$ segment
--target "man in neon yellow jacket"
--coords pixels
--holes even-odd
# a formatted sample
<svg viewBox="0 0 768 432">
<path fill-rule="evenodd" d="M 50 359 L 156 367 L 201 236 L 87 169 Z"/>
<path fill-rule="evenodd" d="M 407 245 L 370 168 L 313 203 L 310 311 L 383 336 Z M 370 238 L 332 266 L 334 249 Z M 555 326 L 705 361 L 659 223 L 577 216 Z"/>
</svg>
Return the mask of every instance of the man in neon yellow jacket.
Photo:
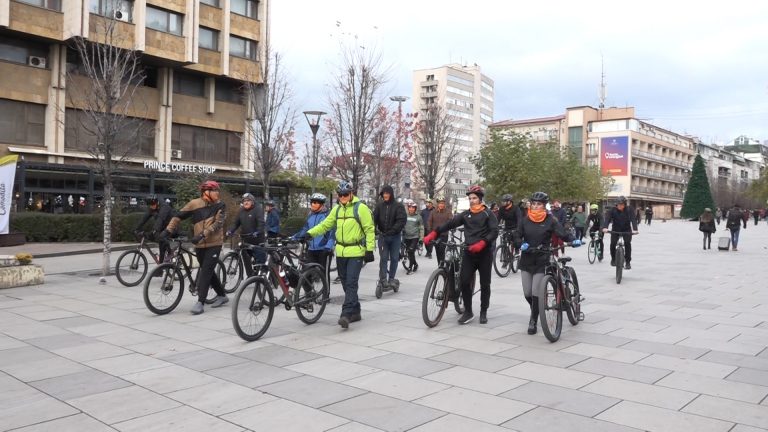
<svg viewBox="0 0 768 432">
<path fill-rule="evenodd" d="M 341 181 L 337 188 L 339 202 L 322 222 L 308 231 L 307 236 L 316 237 L 336 227 L 336 241 L 335 252 L 337 259 L 337 268 L 345 294 L 345 298 L 338 324 L 344 329 L 348 328 L 350 323 L 361 320 L 360 305 L 358 296 L 359 276 L 364 262 L 374 262 L 373 252 L 375 245 L 375 227 L 370 209 L 355 196 L 352 183 L 345 181 Z"/>
</svg>

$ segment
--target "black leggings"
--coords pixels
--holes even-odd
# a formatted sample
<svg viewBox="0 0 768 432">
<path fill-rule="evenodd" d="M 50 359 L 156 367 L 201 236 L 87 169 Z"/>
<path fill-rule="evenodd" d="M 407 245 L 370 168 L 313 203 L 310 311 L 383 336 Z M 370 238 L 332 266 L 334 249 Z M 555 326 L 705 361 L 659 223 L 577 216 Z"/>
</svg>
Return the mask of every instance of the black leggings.
<svg viewBox="0 0 768 432">
<path fill-rule="evenodd" d="M 416 249 L 418 248 L 419 238 L 413 238 L 411 239 L 405 239 L 407 249 L 408 257 L 411 263 L 416 265 Z"/>
<path fill-rule="evenodd" d="M 487 311 L 489 305 L 491 289 L 492 249 L 488 244 L 485 249 L 476 254 L 472 254 L 465 250 L 463 254 L 462 265 L 460 277 L 460 284 L 465 310 L 472 313 L 472 298 L 474 293 L 472 281 L 475 277 L 475 271 L 479 271 L 480 281 L 481 303 L 481 312 Z"/>
<path fill-rule="evenodd" d="M 703 247 L 706 248 L 711 248 L 711 237 L 712 233 L 710 232 L 703 232 Z"/>
<path fill-rule="evenodd" d="M 319 264 L 323 267 L 323 273 L 326 278 L 330 283 L 330 259 L 333 255 L 327 250 L 306 250 L 306 258 L 307 262 Z"/>
<path fill-rule="evenodd" d="M 225 296 L 226 294 L 215 271 L 221 249 L 221 245 L 205 248 L 196 248 L 196 254 L 200 267 L 197 276 L 197 285 L 198 301 L 204 303 L 207 297 L 209 289 L 212 285 L 218 296 Z"/>
</svg>

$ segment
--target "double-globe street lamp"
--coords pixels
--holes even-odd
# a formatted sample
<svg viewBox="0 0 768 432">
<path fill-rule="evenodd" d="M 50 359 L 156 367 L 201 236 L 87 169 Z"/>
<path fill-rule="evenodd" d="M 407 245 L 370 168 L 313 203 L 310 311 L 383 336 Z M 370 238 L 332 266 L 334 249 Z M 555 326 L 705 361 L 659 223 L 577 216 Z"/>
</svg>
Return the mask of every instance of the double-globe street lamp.
<svg viewBox="0 0 768 432">
<path fill-rule="evenodd" d="M 316 182 L 318 173 L 319 161 L 319 148 L 317 140 L 317 133 L 320 127 L 320 118 L 327 113 L 320 111 L 304 111 L 303 113 L 308 122 L 310 128 L 312 132 L 313 139 L 312 146 L 312 151 L 310 163 L 311 177 L 311 188 L 313 195 L 316 190 Z"/>
</svg>

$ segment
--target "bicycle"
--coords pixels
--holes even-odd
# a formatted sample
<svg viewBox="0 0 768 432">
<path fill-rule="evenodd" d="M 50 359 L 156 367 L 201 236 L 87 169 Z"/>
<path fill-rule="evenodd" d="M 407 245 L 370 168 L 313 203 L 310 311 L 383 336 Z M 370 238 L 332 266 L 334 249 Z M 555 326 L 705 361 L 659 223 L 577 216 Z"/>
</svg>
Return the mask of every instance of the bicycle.
<svg viewBox="0 0 768 432">
<path fill-rule="evenodd" d="M 550 259 L 545 270 L 545 276 L 542 280 L 539 291 L 539 312 L 541 327 L 546 338 L 551 342 L 555 342 L 560 338 L 562 327 L 562 313 L 565 309 L 569 322 L 574 326 L 584 319 L 584 315 L 581 311 L 581 302 L 586 299 L 581 295 L 575 270 L 566 264 L 573 259 L 569 257 L 558 257 L 554 255 L 557 248 L 545 247 L 536 248 L 549 254 Z M 570 246 L 570 242 L 563 244 Z"/>
<path fill-rule="evenodd" d="M 146 239 L 144 233 L 138 234 L 139 242 L 135 249 L 131 249 L 124 252 L 118 257 L 115 267 L 115 274 L 118 281 L 123 285 L 127 287 L 137 286 L 143 281 L 146 276 L 148 268 L 148 260 L 145 251 L 149 254 L 155 264 L 161 264 L 159 256 L 159 252 L 155 253 Z M 165 258 L 169 262 L 172 258 L 170 251 Z"/>
<path fill-rule="evenodd" d="M 493 266 L 497 275 L 503 278 L 507 277 L 512 272 L 517 273 L 520 256 L 520 252 L 514 248 L 512 240 L 512 231 L 502 230 L 500 241 L 494 252 Z"/>
<path fill-rule="evenodd" d="M 300 320 L 306 324 L 313 324 L 319 320 L 329 302 L 330 291 L 323 269 L 319 264 L 302 262 L 292 248 L 291 241 L 280 241 L 276 244 L 262 247 L 267 253 L 267 261 L 256 274 L 243 281 L 237 292 L 232 306 L 231 315 L 233 326 L 238 336 L 247 341 L 255 341 L 265 334 L 271 323 L 276 305 L 283 303 L 287 311 L 294 308 Z M 277 301 L 273 290 L 280 288 L 282 295 Z"/>
<path fill-rule="evenodd" d="M 587 248 L 588 258 L 589 263 L 592 264 L 598 259 L 601 263 L 603 259 L 603 251 L 599 241 L 602 234 L 596 231 L 592 231 L 590 234 L 590 241 Z"/>
<path fill-rule="evenodd" d="M 408 274 L 412 273 L 415 269 L 417 265 L 415 262 L 411 261 L 408 251 L 407 240 L 403 238 L 400 244 L 400 249 L 399 256 L 402 263 L 403 268 L 407 271 L 407 275 Z"/>
<path fill-rule="evenodd" d="M 609 232 L 607 233 L 619 235 L 618 240 L 616 245 L 615 260 L 616 267 L 615 274 L 615 279 L 617 284 L 620 284 L 623 276 L 623 272 L 625 260 L 625 254 L 624 235 L 635 235 L 631 232 L 607 231 Z"/>
<path fill-rule="evenodd" d="M 192 276 L 191 257 L 192 253 L 182 245 L 188 240 L 183 237 L 173 239 L 169 239 L 173 253 L 171 262 L 161 264 L 155 268 L 145 282 L 143 292 L 144 303 L 150 311 L 158 315 L 163 315 L 171 312 L 177 307 L 183 295 L 185 280 L 189 283 L 189 291 L 192 296 L 197 296 L 197 278 L 200 274 L 199 269 L 194 278 Z M 223 287 L 226 286 L 226 271 L 220 259 L 216 262 L 216 273 Z M 210 288 L 205 303 L 210 304 L 216 299 L 215 289 Z"/>
<path fill-rule="evenodd" d="M 462 253 L 468 246 L 460 242 L 459 238 L 452 229 L 449 241 L 435 240 L 434 245 L 445 244 L 445 260 L 440 265 L 430 276 L 425 287 L 422 303 L 422 317 L 425 324 L 431 328 L 436 326 L 442 318 L 449 302 L 452 302 L 457 313 L 461 315 L 464 311 L 463 300 L 459 284 L 461 269 Z M 473 295 L 477 293 L 475 289 L 475 278 L 471 283 Z"/>
<path fill-rule="evenodd" d="M 240 234 L 240 240 L 235 244 L 233 244 L 231 251 L 226 254 L 221 260 L 224 266 L 227 276 L 227 286 L 224 290 L 229 294 L 235 292 L 240 283 L 244 280 L 245 268 L 245 259 L 243 254 L 250 253 L 249 251 L 254 245 L 245 242 L 244 238 L 253 238 L 254 236 L 250 234 Z M 258 263 L 255 262 L 255 258 L 251 257 L 251 266 L 255 269 Z"/>
</svg>

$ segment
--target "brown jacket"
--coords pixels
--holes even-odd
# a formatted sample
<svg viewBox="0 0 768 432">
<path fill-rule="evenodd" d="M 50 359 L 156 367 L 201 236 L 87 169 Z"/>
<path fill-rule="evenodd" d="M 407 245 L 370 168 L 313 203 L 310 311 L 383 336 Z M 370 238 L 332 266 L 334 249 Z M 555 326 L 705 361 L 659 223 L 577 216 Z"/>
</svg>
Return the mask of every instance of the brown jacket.
<svg viewBox="0 0 768 432">
<path fill-rule="evenodd" d="M 441 212 L 435 207 L 431 213 L 428 222 L 425 232 L 430 232 L 437 229 L 440 226 L 446 223 L 451 220 L 453 216 L 449 208 L 447 207 Z M 447 236 L 446 232 L 443 236 Z"/>
<path fill-rule="evenodd" d="M 223 228 L 226 216 L 225 205 L 222 201 L 215 203 L 209 203 L 201 198 L 197 198 L 190 201 L 172 218 L 166 229 L 170 232 L 175 232 L 181 220 L 192 217 L 194 236 L 203 235 L 204 239 L 194 246 L 197 248 L 205 248 L 223 245 Z"/>
</svg>

